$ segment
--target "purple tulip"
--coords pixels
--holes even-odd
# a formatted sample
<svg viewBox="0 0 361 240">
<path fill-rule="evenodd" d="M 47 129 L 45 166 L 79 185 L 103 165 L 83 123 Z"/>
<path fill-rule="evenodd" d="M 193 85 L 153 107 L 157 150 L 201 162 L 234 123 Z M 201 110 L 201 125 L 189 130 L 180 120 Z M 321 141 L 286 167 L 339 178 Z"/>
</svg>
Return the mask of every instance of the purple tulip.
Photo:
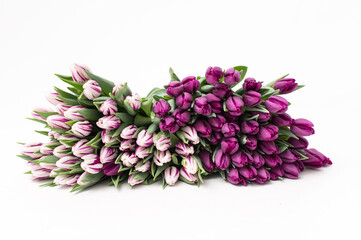
<svg viewBox="0 0 361 240">
<path fill-rule="evenodd" d="M 231 163 L 231 159 L 230 155 L 229 155 L 225 153 L 224 154 L 222 150 L 218 150 L 215 157 L 215 167 L 221 169 L 221 170 L 225 170 L 229 167 Z"/>
<path fill-rule="evenodd" d="M 262 184 L 270 179 L 270 174 L 268 170 L 267 170 L 263 167 L 257 169 L 257 175 L 256 180 L 257 182 Z"/>
<path fill-rule="evenodd" d="M 253 162 L 252 162 L 254 167 L 258 168 L 262 167 L 265 163 L 265 161 L 262 155 L 256 151 L 255 150 L 252 154 Z"/>
<path fill-rule="evenodd" d="M 286 149 L 286 150 L 278 155 L 281 158 L 282 162 L 292 163 L 296 161 L 301 159 L 302 157 L 301 155 L 294 150 Z"/>
<path fill-rule="evenodd" d="M 117 104 L 114 100 L 111 99 L 107 99 L 102 105 L 101 103 L 100 109 L 104 115 L 113 115 L 118 111 Z"/>
<path fill-rule="evenodd" d="M 180 82 L 183 84 L 184 90 L 186 92 L 193 93 L 198 90 L 198 89 L 200 85 L 199 81 L 194 76 L 190 76 L 185 78 Z"/>
<path fill-rule="evenodd" d="M 242 99 L 236 96 L 230 96 L 226 101 L 226 106 L 228 110 L 229 113 L 234 116 L 240 116 L 242 113 L 242 108 L 244 105 Z"/>
<path fill-rule="evenodd" d="M 136 142 L 135 139 L 125 139 L 120 142 L 119 150 L 123 152 L 127 152 L 128 151 L 132 152 L 135 151 L 136 146 Z"/>
<path fill-rule="evenodd" d="M 59 94 L 57 93 L 49 93 L 45 95 L 45 97 L 49 102 L 55 106 L 61 103 L 64 103 L 63 100 L 62 101 L 59 97 Z"/>
<path fill-rule="evenodd" d="M 100 159 L 98 155 L 94 154 L 89 154 L 82 157 L 83 161 L 80 166 L 85 171 L 91 174 L 95 174 L 101 171 L 103 167 L 103 165 L 100 161 Z"/>
<path fill-rule="evenodd" d="M 221 68 L 219 67 L 208 67 L 205 75 L 206 79 L 207 82 L 212 85 L 216 85 L 223 76 L 223 72 Z"/>
<path fill-rule="evenodd" d="M 30 142 L 32 143 L 28 143 L 23 146 L 21 152 L 22 155 L 26 155 L 32 158 L 38 158 L 42 156 L 42 154 L 37 152 L 40 151 L 40 147 L 42 146 L 42 143 L 38 142 Z"/>
<path fill-rule="evenodd" d="M 297 179 L 300 172 L 301 172 L 299 168 L 298 168 L 296 164 L 292 163 L 284 163 L 280 166 L 282 166 L 284 173 L 284 177 L 286 177 L 292 179 Z"/>
<path fill-rule="evenodd" d="M 198 180 L 198 176 L 197 174 L 193 174 L 189 173 L 187 168 L 183 167 L 182 167 L 180 171 L 180 175 L 186 180 L 190 182 L 197 182 Z"/>
<path fill-rule="evenodd" d="M 196 158 L 192 155 L 190 155 L 188 156 L 184 158 L 183 157 L 182 164 L 187 170 L 190 174 L 195 174 L 197 173 L 199 168 L 198 165 Z"/>
<path fill-rule="evenodd" d="M 83 137 L 89 136 L 92 131 L 93 126 L 87 121 L 83 121 L 81 122 L 77 122 L 74 124 L 72 126 L 71 130 L 74 135 L 78 137 L 85 138 Z"/>
<path fill-rule="evenodd" d="M 216 132 L 214 130 L 211 134 L 210 138 L 209 139 L 210 143 L 213 145 L 217 145 L 223 137 L 221 133 L 220 132 Z"/>
<path fill-rule="evenodd" d="M 223 152 L 228 154 L 231 155 L 235 153 L 239 148 L 239 144 L 237 139 L 233 137 L 229 138 L 226 138 L 221 141 L 221 148 Z"/>
<path fill-rule="evenodd" d="M 244 104 L 247 107 L 254 107 L 262 103 L 261 94 L 255 91 L 249 90 L 251 91 L 248 91 L 242 95 Z"/>
<path fill-rule="evenodd" d="M 246 180 L 241 176 L 240 175 L 238 169 L 234 168 L 231 168 L 227 174 L 227 181 L 235 185 L 242 184 L 242 185 L 246 185 Z"/>
<path fill-rule="evenodd" d="M 84 91 L 83 92 L 84 95 L 87 99 L 92 100 L 100 96 L 102 91 L 102 90 L 97 82 L 93 80 L 88 80 L 83 86 Z"/>
<path fill-rule="evenodd" d="M 176 105 L 180 107 L 180 108 L 185 110 L 190 108 L 193 102 L 193 97 L 190 93 L 186 92 L 183 93 L 176 97 Z"/>
<path fill-rule="evenodd" d="M 117 142 L 117 140 L 114 136 L 114 138 L 110 136 L 112 136 L 112 131 L 110 130 L 103 130 L 101 134 L 101 138 L 103 143 L 105 144 L 109 144 L 112 143 Z"/>
<path fill-rule="evenodd" d="M 301 172 L 304 170 L 304 165 L 303 161 L 299 160 L 298 160 L 293 163 L 299 168 Z"/>
<path fill-rule="evenodd" d="M 64 114 L 68 109 L 72 107 L 71 105 L 64 103 L 60 103 L 56 105 L 55 108 L 57 112 L 61 115 L 65 115 Z"/>
<path fill-rule="evenodd" d="M 280 95 L 281 94 L 285 94 L 293 92 L 297 87 L 298 85 L 299 84 L 295 83 L 295 79 L 290 78 L 287 78 L 279 80 L 273 84 L 273 88 L 276 90 L 279 90 Z"/>
<path fill-rule="evenodd" d="M 207 116 L 211 114 L 211 107 L 208 103 L 206 98 L 204 97 L 199 97 L 195 99 L 195 103 L 193 107 L 194 111 L 199 114 L 202 115 Z"/>
<path fill-rule="evenodd" d="M 156 117 L 161 118 L 167 116 L 168 112 L 171 110 L 171 106 L 170 105 L 167 101 L 163 99 L 159 99 L 159 101 L 155 102 L 153 105 L 153 112 L 155 113 Z"/>
<path fill-rule="evenodd" d="M 191 113 L 188 111 L 184 110 L 180 108 L 177 108 L 173 113 L 174 118 L 175 116 L 176 122 L 179 126 L 186 126 L 187 124 L 191 119 Z"/>
<path fill-rule="evenodd" d="M 135 170 L 139 172 L 145 172 L 149 171 L 149 170 L 151 167 L 151 162 L 149 161 L 146 162 L 141 164 L 142 165 L 137 164 L 135 167 Z"/>
<path fill-rule="evenodd" d="M 131 95 L 130 95 L 125 98 L 125 101 L 128 102 L 131 107 L 134 111 L 136 111 L 140 109 L 142 103 L 142 99 L 139 94 L 135 93 Z"/>
<path fill-rule="evenodd" d="M 80 110 L 86 109 L 85 107 L 81 106 L 74 106 L 70 108 L 64 113 L 64 115 L 65 117 L 71 120 L 76 121 L 81 121 L 86 120 L 82 115 L 77 112 Z"/>
<path fill-rule="evenodd" d="M 194 124 L 194 127 L 198 133 L 199 136 L 205 138 L 210 137 L 212 131 L 211 126 L 206 120 L 202 119 L 198 119 Z"/>
<path fill-rule="evenodd" d="M 252 116 L 258 115 L 257 121 L 260 123 L 266 122 L 271 118 L 271 114 L 269 113 L 265 113 L 257 111 L 253 111 L 252 113 L 251 111 Z"/>
<path fill-rule="evenodd" d="M 135 125 L 130 125 L 126 127 L 122 130 L 122 131 L 120 135 L 121 138 L 126 139 L 133 139 L 133 135 L 135 134 L 138 129 Z"/>
<path fill-rule="evenodd" d="M 180 141 L 181 142 L 176 143 L 175 148 L 175 152 L 179 154 L 180 155 L 184 156 L 188 156 L 194 154 L 194 149 L 193 145 L 190 144 L 188 145 Z"/>
<path fill-rule="evenodd" d="M 137 162 L 138 164 L 139 159 L 136 157 L 134 153 L 130 152 L 124 152 L 122 155 L 120 160 L 121 160 L 123 165 L 127 167 L 133 167 Z"/>
<path fill-rule="evenodd" d="M 67 130 L 71 128 L 67 123 L 70 120 L 65 117 L 61 115 L 52 115 L 47 118 L 47 123 L 50 127 L 54 128 Z"/>
<path fill-rule="evenodd" d="M 103 129 L 110 130 L 115 129 L 119 127 L 121 123 L 120 119 L 117 116 L 113 115 L 108 115 L 110 116 L 105 116 L 99 119 L 96 124 L 98 127 Z"/>
<path fill-rule="evenodd" d="M 293 147 L 295 149 L 299 149 L 301 150 L 307 148 L 309 144 L 306 138 L 302 137 L 298 137 L 298 139 L 294 138 L 293 139 L 292 137 L 288 139 L 288 143 L 290 143 Z"/>
<path fill-rule="evenodd" d="M 308 159 L 303 160 L 304 165 L 309 168 L 318 168 L 327 165 L 331 165 L 332 163 L 332 161 L 324 155 L 315 149 L 311 148 L 312 149 L 305 149 L 306 155 L 307 158 L 308 156 Z"/>
<path fill-rule="evenodd" d="M 113 163 L 116 159 L 118 156 L 118 150 L 115 148 L 114 148 L 103 146 L 100 151 L 99 158 L 100 158 L 100 162 L 104 164 L 105 163 Z"/>
<path fill-rule="evenodd" d="M 290 128 L 291 131 L 297 136 L 309 136 L 315 133 L 314 129 L 313 128 L 313 123 L 308 120 L 301 118 L 294 120 Z"/>
<path fill-rule="evenodd" d="M 157 149 L 160 151 L 165 151 L 169 149 L 172 143 L 170 137 L 166 137 L 165 135 L 161 134 L 155 134 L 153 137 L 153 141 L 156 148 Z"/>
<path fill-rule="evenodd" d="M 63 145 L 60 145 L 54 148 L 53 153 L 53 155 L 59 158 L 65 157 L 66 156 L 71 155 L 71 151 L 70 148 L 62 144 Z M 82 156 L 75 155 L 78 153 L 75 151 L 73 151 L 73 153 L 75 156 L 80 157 Z M 75 146 L 72 147 L 77 146 L 77 145 L 80 141 L 74 145 Z M 89 146 L 88 146 L 88 147 L 92 148 Z"/>
<path fill-rule="evenodd" d="M 94 148 L 90 146 L 87 145 L 88 142 L 90 142 L 86 139 L 81 139 L 83 140 L 80 140 L 72 146 L 72 152 L 75 156 L 79 157 L 83 157 L 85 155 L 90 154 L 94 152 Z M 64 152 L 66 149 L 63 150 Z M 62 150 L 62 149 L 60 149 L 58 150 Z"/>
<path fill-rule="evenodd" d="M 272 122 L 277 126 L 290 126 L 292 123 L 292 118 L 287 113 L 283 113 L 285 114 L 276 115 L 272 117 Z"/>
<path fill-rule="evenodd" d="M 223 125 L 227 122 L 226 118 L 219 114 L 217 115 L 215 116 L 217 117 L 212 117 L 208 118 L 208 122 L 211 126 L 213 131 L 220 132 L 221 132 Z"/>
<path fill-rule="evenodd" d="M 240 127 L 237 124 L 233 123 L 225 123 L 222 128 L 221 130 L 223 135 L 226 137 L 232 137 L 236 135 L 236 133 L 240 131 Z"/>
<path fill-rule="evenodd" d="M 268 111 L 272 113 L 281 114 L 285 113 L 287 110 L 289 105 L 287 100 L 282 97 L 278 96 L 272 96 L 267 100 L 265 101 L 265 105 Z"/>
<path fill-rule="evenodd" d="M 190 126 L 185 126 L 187 127 L 182 127 L 180 130 L 180 132 L 186 140 L 188 140 L 193 144 L 198 144 L 199 142 L 199 137 L 197 133 L 197 131 L 194 127 Z"/>
<path fill-rule="evenodd" d="M 122 83 L 116 83 L 113 88 L 112 91 L 112 95 L 115 96 L 118 92 L 120 89 L 124 87 L 124 84 Z M 121 101 L 124 101 L 124 96 L 122 96 L 121 99 Z"/>
<path fill-rule="evenodd" d="M 229 112 L 225 112 L 221 114 L 226 118 L 227 122 L 231 122 L 235 123 L 238 122 L 238 117 L 230 114 Z"/>
<path fill-rule="evenodd" d="M 272 180 L 276 180 L 281 177 L 283 177 L 284 173 L 284 171 L 280 164 L 277 164 L 275 167 L 270 169 L 269 171 L 270 175 L 270 179 Z"/>
<path fill-rule="evenodd" d="M 178 169 L 176 167 L 172 166 L 173 167 L 168 167 L 164 172 L 164 176 L 165 182 L 169 185 L 173 186 L 177 182 L 180 175 L 180 173 Z"/>
<path fill-rule="evenodd" d="M 233 69 L 235 68 L 230 68 L 225 72 L 224 77 L 224 82 L 228 85 L 233 85 L 239 82 L 240 80 L 240 76 L 241 76 L 239 71 L 235 70 Z"/>
<path fill-rule="evenodd" d="M 253 160 L 252 156 L 248 153 L 241 150 L 232 155 L 231 157 L 233 165 L 235 165 L 237 167 L 242 167 L 253 162 Z"/>
<path fill-rule="evenodd" d="M 174 133 L 179 129 L 179 125 L 176 123 L 176 119 L 175 118 L 170 116 L 166 116 L 163 120 L 162 118 L 159 125 L 160 129 L 165 131 L 168 130 L 172 133 Z"/>
<path fill-rule="evenodd" d="M 79 180 L 80 175 L 59 175 L 55 177 L 53 181 L 56 185 L 70 186 L 74 186 L 77 182 L 78 178 Z"/>
<path fill-rule="evenodd" d="M 147 157 L 151 154 L 151 152 L 150 148 L 142 147 L 137 147 L 135 153 L 137 157 L 143 159 Z"/>
<path fill-rule="evenodd" d="M 277 145 L 276 146 L 275 142 L 271 141 L 259 141 L 258 147 L 259 145 L 260 150 L 269 155 L 275 154 L 279 154 L 279 149 Z"/>
<path fill-rule="evenodd" d="M 212 112 L 217 113 L 221 113 L 223 107 L 221 101 L 221 99 L 213 94 L 212 93 L 208 93 L 205 97 L 206 98 L 209 105 L 211 106 Z"/>
<path fill-rule="evenodd" d="M 278 137 L 278 127 L 274 125 L 268 124 L 269 125 L 264 125 L 259 127 L 259 131 L 257 135 L 257 137 L 259 140 L 266 141 L 272 141 L 277 139 Z"/>
<path fill-rule="evenodd" d="M 258 142 L 256 138 L 256 137 L 249 135 L 248 135 L 246 139 L 245 147 L 250 150 L 255 150 L 257 148 Z"/>
<path fill-rule="evenodd" d="M 217 83 L 213 89 L 212 92 L 214 95 L 220 98 L 228 97 L 232 94 L 232 90 L 229 87 L 229 86 L 223 83 Z"/>
<path fill-rule="evenodd" d="M 172 81 L 172 83 L 171 81 L 167 87 L 166 92 L 170 97 L 175 98 L 184 92 L 184 87 L 182 83 L 177 81 Z"/>
<path fill-rule="evenodd" d="M 137 141 L 136 142 L 138 146 L 143 147 L 148 147 L 152 145 L 153 145 L 153 134 L 148 133 L 147 130 L 143 129 L 145 130 L 140 131 L 137 137 Z"/>
<path fill-rule="evenodd" d="M 72 156 L 65 156 L 61 158 L 56 162 L 56 166 L 61 169 L 68 170 L 69 172 L 73 166 L 81 161 L 78 157 Z"/>
<path fill-rule="evenodd" d="M 251 165 L 247 166 L 246 166 L 239 168 L 239 172 L 241 176 L 242 176 L 246 179 L 250 181 L 252 181 L 256 180 L 257 176 L 257 169 L 255 168 Z"/>
<path fill-rule="evenodd" d="M 72 65 L 71 65 L 70 69 L 72 76 L 73 80 L 76 82 L 84 83 L 88 81 L 89 79 L 89 78 L 85 71 L 91 72 L 90 68 L 85 65 L 81 64 L 74 64 Z"/>
<path fill-rule="evenodd" d="M 115 164 L 112 162 L 108 162 L 103 165 L 103 173 L 108 176 L 115 176 L 120 174 L 119 171 L 120 166 L 119 164 Z"/>
<path fill-rule="evenodd" d="M 241 126 L 241 132 L 245 134 L 249 134 L 253 135 L 257 134 L 259 130 L 259 126 L 258 122 L 254 120 L 249 120 L 251 121 L 242 121 Z"/>
<path fill-rule="evenodd" d="M 163 166 L 163 164 L 170 162 L 172 159 L 171 154 L 169 150 L 165 151 L 162 152 L 162 151 L 157 150 L 153 157 L 153 159 L 154 163 L 158 166 Z"/>
<path fill-rule="evenodd" d="M 215 166 L 211 158 L 211 156 L 210 152 L 206 151 L 207 150 L 203 150 L 198 154 L 202 162 L 202 165 L 205 171 L 206 170 L 208 172 L 213 172 Z"/>
<path fill-rule="evenodd" d="M 278 155 L 274 154 L 272 155 L 265 155 L 263 156 L 265 161 L 265 163 L 268 167 L 273 168 L 278 164 L 281 164 L 282 162 L 281 158 Z"/>
<path fill-rule="evenodd" d="M 257 82 L 254 78 L 246 78 L 243 84 L 243 88 L 246 92 L 251 90 L 252 91 L 259 91 L 262 85 L 262 83 L 261 82 Z"/>
</svg>

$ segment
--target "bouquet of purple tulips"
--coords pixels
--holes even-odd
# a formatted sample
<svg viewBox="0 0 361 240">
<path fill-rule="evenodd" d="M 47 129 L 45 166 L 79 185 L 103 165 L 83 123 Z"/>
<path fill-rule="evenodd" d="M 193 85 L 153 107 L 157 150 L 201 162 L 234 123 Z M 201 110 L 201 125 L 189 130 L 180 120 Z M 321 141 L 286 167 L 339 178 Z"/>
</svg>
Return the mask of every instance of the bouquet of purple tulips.
<svg viewBox="0 0 361 240">
<path fill-rule="evenodd" d="M 56 109 L 35 108 L 30 119 L 45 124 L 47 131 L 35 131 L 49 137 L 50 141 L 44 143 L 38 142 L 24 144 L 19 156 L 27 161 L 34 180 L 47 179 L 45 186 L 65 185 L 73 187 L 72 191 L 84 189 L 105 180 L 116 187 L 125 180 L 132 186 L 139 184 L 149 184 L 162 180 L 163 186 L 174 185 L 178 180 L 199 185 L 207 175 L 218 173 L 231 184 L 242 185 L 253 182 L 262 184 L 270 180 L 276 180 L 284 177 L 294 179 L 306 168 L 318 168 L 332 164 L 331 160 L 315 149 L 308 147 L 308 142 L 305 137 L 314 134 L 313 124 L 308 120 L 302 118 L 294 119 L 286 113 L 289 105 L 288 101 L 280 95 L 290 93 L 302 87 L 286 75 L 266 85 L 252 78 L 245 78 L 247 67 L 239 66 L 224 71 L 218 67 L 208 67 L 204 77 L 189 76 L 180 80 L 170 68 L 170 82 L 164 89 L 155 88 L 144 98 L 132 92 L 126 83 L 117 84 L 96 75 L 86 66 L 75 63 L 71 68 L 71 76 L 55 75 L 69 85 L 67 92 L 55 87 L 55 93 L 47 94 L 47 99 Z"/>
</svg>

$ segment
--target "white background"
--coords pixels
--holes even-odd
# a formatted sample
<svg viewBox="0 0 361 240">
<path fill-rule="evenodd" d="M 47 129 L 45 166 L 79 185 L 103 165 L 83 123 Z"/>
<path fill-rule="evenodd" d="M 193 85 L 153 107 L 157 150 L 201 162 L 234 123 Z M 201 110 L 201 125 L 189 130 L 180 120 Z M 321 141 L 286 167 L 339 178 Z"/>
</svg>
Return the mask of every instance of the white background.
<svg viewBox="0 0 361 240">
<path fill-rule="evenodd" d="M 0 104 L 1 110 L 0 239 L 126 239 L 228 239 L 360 239 L 361 192 L 360 121 L 361 6 L 360 1 L 328 1 L 324 0 L 296 1 L 78 1 L 6 1 L 0 0 L 0 53 L 1 91 Z M 49 105 L 42 96 L 54 86 L 64 86 L 52 73 L 68 74 L 69 65 L 74 62 L 85 63 L 97 74 L 116 82 L 127 81 L 134 91 L 144 95 L 152 88 L 168 83 L 168 68 L 172 66 L 178 76 L 203 75 L 208 66 L 216 65 L 226 68 L 238 65 L 248 65 L 248 76 L 267 82 L 288 73 L 307 87 L 286 97 L 293 103 L 289 111 L 294 118 L 302 117 L 310 119 L 315 125 L 316 134 L 309 138 L 311 145 L 330 157 L 335 164 L 324 169 L 303 171 L 299 180 L 282 180 L 263 185 L 234 186 L 217 177 L 208 180 L 199 188 L 182 183 L 163 191 L 160 184 L 130 188 L 125 183 L 117 190 L 104 184 L 78 194 L 70 194 L 68 188 L 41 188 L 22 173 L 28 170 L 24 161 L 15 157 L 20 147 L 15 143 L 47 139 L 35 134 L 32 129 L 42 129 L 39 124 L 25 120 L 34 106 Z"/>
</svg>

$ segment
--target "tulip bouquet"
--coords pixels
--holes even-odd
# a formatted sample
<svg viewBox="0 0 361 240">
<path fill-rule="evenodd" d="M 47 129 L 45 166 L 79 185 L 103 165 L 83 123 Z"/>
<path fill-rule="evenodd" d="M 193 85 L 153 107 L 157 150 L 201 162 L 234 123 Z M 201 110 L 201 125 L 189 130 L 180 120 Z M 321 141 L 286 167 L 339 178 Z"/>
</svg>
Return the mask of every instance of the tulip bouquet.
<svg viewBox="0 0 361 240">
<path fill-rule="evenodd" d="M 71 76 L 55 75 L 68 84 L 67 91 L 55 87 L 55 92 L 47 95 L 47 99 L 56 109 L 35 108 L 30 119 L 45 124 L 46 131 L 35 131 L 50 137 L 49 141 L 44 143 L 36 142 L 23 144 L 20 157 L 26 160 L 30 168 L 29 174 L 36 180 L 47 179 L 45 186 L 65 185 L 72 186 L 72 191 L 77 191 L 91 186 L 104 180 L 117 187 L 119 183 L 125 180 L 132 186 L 139 184 L 149 184 L 162 180 L 164 186 L 173 185 L 179 180 L 192 184 L 200 184 L 205 176 L 218 173 L 230 183 L 244 185 L 252 182 L 263 183 L 285 177 L 295 179 L 304 168 L 317 168 L 332 164 L 331 160 L 315 149 L 308 147 L 308 142 L 305 137 L 314 134 L 313 124 L 308 120 L 300 118 L 294 119 L 286 113 L 289 103 L 282 95 L 292 92 L 302 87 L 286 75 L 266 85 L 252 78 L 245 78 L 247 67 L 237 66 L 224 71 L 218 67 L 209 67 L 203 77 L 188 76 L 180 80 L 170 68 L 170 83 L 163 88 L 155 88 L 144 98 L 132 92 L 126 83 L 114 83 L 96 75 L 86 66 L 75 63 L 71 68 Z"/>
</svg>

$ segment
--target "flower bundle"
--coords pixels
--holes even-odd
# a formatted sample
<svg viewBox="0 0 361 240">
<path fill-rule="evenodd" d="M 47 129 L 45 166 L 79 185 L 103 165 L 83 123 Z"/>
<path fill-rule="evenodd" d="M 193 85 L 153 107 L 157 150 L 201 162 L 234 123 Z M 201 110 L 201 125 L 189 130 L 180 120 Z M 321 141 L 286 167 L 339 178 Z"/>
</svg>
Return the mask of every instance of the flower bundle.
<svg viewBox="0 0 361 240">
<path fill-rule="evenodd" d="M 218 67 L 209 67 L 203 77 L 190 76 L 180 80 L 170 68 L 171 81 L 163 88 L 154 88 L 144 99 L 131 91 L 127 83 L 116 84 L 92 73 L 86 65 L 74 64 L 71 68 L 71 76 L 55 75 L 69 85 L 67 92 L 55 87 L 55 92 L 47 95 L 47 99 L 56 109 L 36 108 L 32 113 L 32 120 L 45 124 L 47 131 L 35 131 L 48 136 L 50 140 L 44 143 L 36 142 L 24 144 L 20 157 L 28 161 L 30 173 L 35 180 L 44 179 L 50 180 L 45 186 L 65 185 L 73 186 L 72 191 L 84 189 L 106 179 L 110 180 L 108 184 L 116 186 L 125 179 L 132 186 L 139 184 L 149 184 L 162 180 L 163 186 L 174 185 L 178 180 L 199 185 L 207 175 L 218 173 L 229 183 L 245 185 L 252 182 L 263 183 L 285 177 L 295 179 L 304 168 L 317 168 L 332 164 L 331 160 L 315 149 L 308 147 L 308 142 L 305 137 L 314 134 L 313 124 L 308 120 L 300 118 L 294 119 L 286 113 L 290 103 L 281 96 L 303 87 L 286 75 L 266 85 L 252 78 L 245 78 L 247 67 L 237 66 L 224 71 Z"/>
</svg>

